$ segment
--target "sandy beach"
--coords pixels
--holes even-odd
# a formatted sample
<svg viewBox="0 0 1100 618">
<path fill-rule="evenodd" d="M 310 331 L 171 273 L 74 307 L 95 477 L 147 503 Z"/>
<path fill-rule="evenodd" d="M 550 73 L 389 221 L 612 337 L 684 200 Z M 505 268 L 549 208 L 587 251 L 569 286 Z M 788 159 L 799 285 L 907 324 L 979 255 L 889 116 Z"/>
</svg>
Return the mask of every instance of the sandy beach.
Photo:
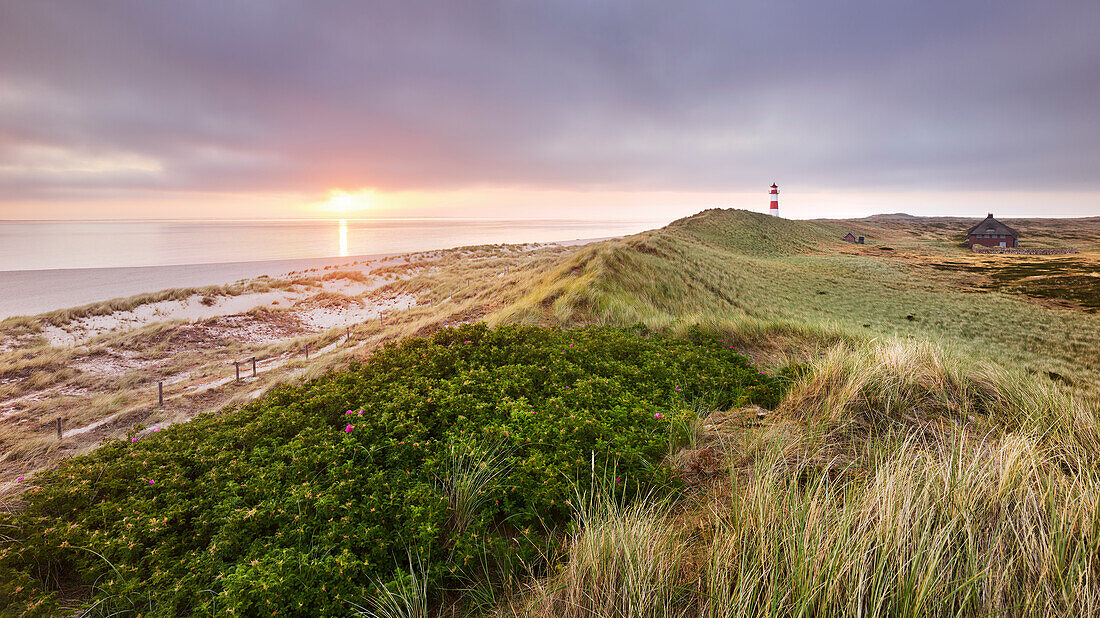
<svg viewBox="0 0 1100 618">
<path fill-rule="evenodd" d="M 32 316 L 45 312 L 169 289 L 221 285 L 263 276 L 281 277 L 293 272 L 306 272 L 337 268 L 355 268 L 404 255 L 395 253 L 368 255 L 304 259 L 139 267 L 0 271 L 0 320 L 15 316 Z M 587 238 L 561 241 L 547 244 L 570 246 L 603 240 L 607 238 Z"/>
<path fill-rule="evenodd" d="M 0 320 L 14 316 L 25 316 L 117 298 L 175 288 L 198 287 L 210 285 L 222 285 L 263 276 L 279 277 L 295 271 L 351 266 L 357 263 L 373 262 L 391 255 L 370 255 L 366 256 L 210 264 L 141 267 L 0 271 Z"/>
</svg>

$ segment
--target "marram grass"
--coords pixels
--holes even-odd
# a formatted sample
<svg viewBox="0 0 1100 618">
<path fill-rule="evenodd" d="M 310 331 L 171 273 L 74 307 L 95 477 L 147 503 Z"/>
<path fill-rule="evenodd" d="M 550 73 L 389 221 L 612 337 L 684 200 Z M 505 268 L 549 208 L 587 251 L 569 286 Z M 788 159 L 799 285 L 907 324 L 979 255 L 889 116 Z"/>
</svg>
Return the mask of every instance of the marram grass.
<svg viewBox="0 0 1100 618">
<path fill-rule="evenodd" d="M 731 474 L 717 486 L 674 504 L 647 501 L 625 507 L 604 499 L 588 500 L 600 508 L 580 508 L 564 565 L 553 575 L 534 580 L 525 599 L 500 611 L 508 616 L 737 617 L 774 616 L 1092 616 L 1100 612 L 1100 470 L 1095 459 L 1097 412 L 1045 380 L 964 358 L 923 342 L 881 342 L 837 346 L 812 363 L 773 419 L 741 436 L 726 435 Z"/>
</svg>

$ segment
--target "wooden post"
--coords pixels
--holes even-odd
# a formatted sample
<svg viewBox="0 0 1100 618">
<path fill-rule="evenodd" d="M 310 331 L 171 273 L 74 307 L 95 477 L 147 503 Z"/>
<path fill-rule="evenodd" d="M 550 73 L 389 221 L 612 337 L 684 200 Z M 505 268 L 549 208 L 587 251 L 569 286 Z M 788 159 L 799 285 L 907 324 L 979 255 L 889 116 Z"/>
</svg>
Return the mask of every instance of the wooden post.
<svg viewBox="0 0 1100 618">
<path fill-rule="evenodd" d="M 257 377 L 257 363 L 256 358 L 254 355 L 252 358 L 251 356 L 252 368 L 252 377 Z"/>
<path fill-rule="evenodd" d="M 383 326 L 384 324 L 383 320 L 383 316 L 380 312 L 379 317 L 379 322 L 380 326 Z"/>
<path fill-rule="evenodd" d="M 305 344 L 305 357 L 308 361 L 309 356 L 309 343 Z"/>
<path fill-rule="evenodd" d="M 236 382 L 240 383 L 240 372 L 239 361 L 234 359 L 233 363 L 235 368 L 236 374 Z"/>
<path fill-rule="evenodd" d="M 62 426 L 63 422 L 60 416 L 56 420 L 56 431 L 58 440 L 61 440 L 63 435 L 63 430 Z"/>
<path fill-rule="evenodd" d="M 163 393 L 163 380 L 158 383 L 158 407 L 163 407 L 164 396 Z"/>
<path fill-rule="evenodd" d="M 346 333 L 345 342 L 346 342 L 350 341 L 350 327 L 346 327 Z"/>
</svg>

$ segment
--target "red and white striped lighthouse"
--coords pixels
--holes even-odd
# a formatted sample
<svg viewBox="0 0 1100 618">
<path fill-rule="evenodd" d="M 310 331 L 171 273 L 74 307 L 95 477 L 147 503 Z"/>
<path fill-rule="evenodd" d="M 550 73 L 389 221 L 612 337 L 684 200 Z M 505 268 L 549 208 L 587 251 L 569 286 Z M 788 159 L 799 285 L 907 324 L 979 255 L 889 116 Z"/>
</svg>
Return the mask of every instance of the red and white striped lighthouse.
<svg viewBox="0 0 1100 618">
<path fill-rule="evenodd" d="M 774 182 L 771 186 L 770 197 L 771 201 L 769 210 L 769 214 L 778 216 L 779 203 L 778 200 L 778 193 L 779 193 L 777 185 Z"/>
</svg>

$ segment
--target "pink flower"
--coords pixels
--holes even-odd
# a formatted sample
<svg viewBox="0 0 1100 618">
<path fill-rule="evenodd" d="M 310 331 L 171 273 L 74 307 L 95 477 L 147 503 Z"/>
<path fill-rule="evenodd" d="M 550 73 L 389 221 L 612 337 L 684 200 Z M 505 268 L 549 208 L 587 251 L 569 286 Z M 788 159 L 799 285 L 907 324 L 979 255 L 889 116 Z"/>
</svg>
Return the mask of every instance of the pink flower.
<svg viewBox="0 0 1100 618">
<path fill-rule="evenodd" d="M 133 443 L 135 443 L 139 440 L 135 437 L 133 438 L 132 438 L 130 442 Z"/>
<path fill-rule="evenodd" d="M 662 414 L 658 412 L 654 414 L 654 418 L 656 419 L 660 419 L 662 418 Z"/>
<path fill-rule="evenodd" d="M 348 410 L 344 413 L 347 415 L 349 415 L 353 414 L 353 412 L 352 410 Z"/>
<path fill-rule="evenodd" d="M 465 340 L 464 342 L 465 344 L 469 344 L 472 342 L 469 340 Z"/>
<path fill-rule="evenodd" d="M 616 478 L 616 482 L 621 482 L 621 478 Z"/>
<path fill-rule="evenodd" d="M 153 479 L 149 479 L 148 482 L 149 485 L 153 485 L 154 484 L 154 480 Z"/>
<path fill-rule="evenodd" d="M 353 425 L 349 424 L 344 428 L 345 433 L 351 433 L 353 430 Z"/>
<path fill-rule="evenodd" d="M 676 388 L 675 386 L 675 391 L 679 392 L 680 390 L 681 392 L 681 388 L 678 385 Z"/>
<path fill-rule="evenodd" d="M 19 476 L 16 480 L 17 482 L 21 482 L 24 480 L 24 476 Z"/>
<path fill-rule="evenodd" d="M 152 431 L 155 433 L 160 431 L 160 428 L 158 427 L 154 427 Z"/>
<path fill-rule="evenodd" d="M 359 417 L 360 416 L 363 416 L 364 412 L 364 410 L 360 409 L 358 412 Z"/>
</svg>

